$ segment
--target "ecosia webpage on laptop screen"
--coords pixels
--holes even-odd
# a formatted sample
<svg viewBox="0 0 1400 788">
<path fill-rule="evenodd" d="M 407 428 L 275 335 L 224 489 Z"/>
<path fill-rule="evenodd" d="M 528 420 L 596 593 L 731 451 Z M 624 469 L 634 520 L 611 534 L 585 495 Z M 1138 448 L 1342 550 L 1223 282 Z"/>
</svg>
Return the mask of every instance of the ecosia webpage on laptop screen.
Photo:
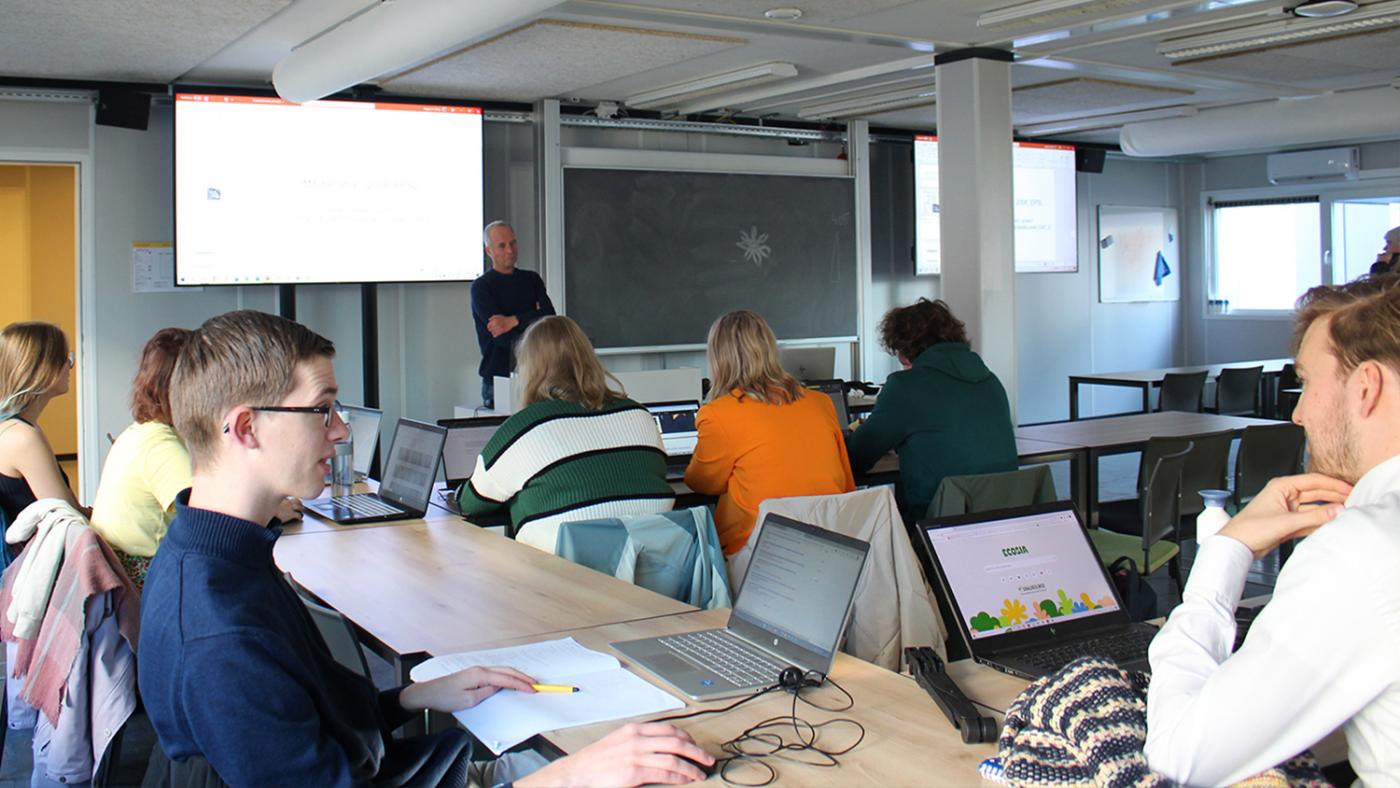
<svg viewBox="0 0 1400 788">
<path fill-rule="evenodd" d="M 928 536 L 974 640 L 1119 609 L 1093 552 L 1085 542 L 1074 514 L 1066 510 L 989 522 L 929 529 Z"/>
<path fill-rule="evenodd" d="M 441 281 L 473 279 L 483 270 L 475 232 L 483 225 L 482 114 L 478 107 L 334 101 L 293 104 L 269 97 L 177 93 L 175 107 L 176 282 L 181 285 Z"/>
</svg>

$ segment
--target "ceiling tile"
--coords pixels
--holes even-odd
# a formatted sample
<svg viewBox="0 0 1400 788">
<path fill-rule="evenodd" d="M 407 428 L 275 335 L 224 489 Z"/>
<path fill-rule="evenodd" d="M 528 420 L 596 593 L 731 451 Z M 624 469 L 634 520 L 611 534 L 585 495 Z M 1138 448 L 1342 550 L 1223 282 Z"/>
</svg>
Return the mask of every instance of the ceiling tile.
<svg viewBox="0 0 1400 788">
<path fill-rule="evenodd" d="M 1176 102 L 1192 93 L 1188 90 L 1087 78 L 1079 78 L 1038 84 L 1015 89 L 1012 94 L 1013 120 L 1018 125 L 1054 118 L 1082 116 L 1120 111 L 1124 108 L 1172 101 Z"/>
</svg>

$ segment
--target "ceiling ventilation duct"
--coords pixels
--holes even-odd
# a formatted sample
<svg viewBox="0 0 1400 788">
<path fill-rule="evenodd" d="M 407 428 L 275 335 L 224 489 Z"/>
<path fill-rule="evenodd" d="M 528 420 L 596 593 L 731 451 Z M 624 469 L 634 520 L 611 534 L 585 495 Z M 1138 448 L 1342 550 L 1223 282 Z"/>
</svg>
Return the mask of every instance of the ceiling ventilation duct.
<svg viewBox="0 0 1400 788">
<path fill-rule="evenodd" d="M 515 0 L 509 3 L 475 2 L 468 0 L 395 0 L 374 5 L 292 50 L 273 70 L 272 81 L 280 97 L 294 103 L 319 99 L 344 89 L 413 66 L 556 5 L 559 0 Z"/>
<path fill-rule="evenodd" d="M 1345 140 L 1388 139 L 1400 136 L 1400 101 L 1389 86 L 1299 99 L 1286 99 L 1202 110 L 1194 117 L 1127 124 L 1120 130 L 1120 145 L 1127 155 L 1146 157 L 1239 152 L 1331 143 Z"/>
</svg>

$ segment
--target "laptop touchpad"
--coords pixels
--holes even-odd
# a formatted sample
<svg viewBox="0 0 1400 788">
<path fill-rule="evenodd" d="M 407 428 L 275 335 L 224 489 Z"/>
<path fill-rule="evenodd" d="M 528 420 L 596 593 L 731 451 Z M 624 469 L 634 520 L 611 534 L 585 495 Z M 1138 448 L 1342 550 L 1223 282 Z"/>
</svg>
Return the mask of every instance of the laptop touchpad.
<svg viewBox="0 0 1400 788">
<path fill-rule="evenodd" d="M 657 654 L 648 657 L 646 666 L 659 674 L 670 675 L 679 675 L 686 671 L 693 672 L 700 670 L 696 665 L 672 654 Z"/>
</svg>

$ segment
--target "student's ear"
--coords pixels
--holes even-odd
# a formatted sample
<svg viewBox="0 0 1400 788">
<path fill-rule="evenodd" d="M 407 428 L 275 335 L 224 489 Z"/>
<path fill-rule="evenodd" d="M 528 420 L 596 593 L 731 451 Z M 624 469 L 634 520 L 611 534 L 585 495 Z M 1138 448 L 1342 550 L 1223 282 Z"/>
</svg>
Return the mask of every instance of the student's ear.
<svg viewBox="0 0 1400 788">
<path fill-rule="evenodd" d="M 1368 360 L 1361 364 L 1353 371 L 1350 382 L 1357 398 L 1358 415 L 1363 418 L 1370 417 L 1379 405 L 1383 393 L 1388 386 L 1394 383 L 1394 379 L 1388 379 L 1378 361 Z"/>
<path fill-rule="evenodd" d="M 226 414 L 222 429 L 223 434 L 229 439 L 248 449 L 254 449 L 258 448 L 257 438 L 253 430 L 253 420 L 254 412 L 249 408 L 241 406 L 232 409 Z"/>
</svg>

